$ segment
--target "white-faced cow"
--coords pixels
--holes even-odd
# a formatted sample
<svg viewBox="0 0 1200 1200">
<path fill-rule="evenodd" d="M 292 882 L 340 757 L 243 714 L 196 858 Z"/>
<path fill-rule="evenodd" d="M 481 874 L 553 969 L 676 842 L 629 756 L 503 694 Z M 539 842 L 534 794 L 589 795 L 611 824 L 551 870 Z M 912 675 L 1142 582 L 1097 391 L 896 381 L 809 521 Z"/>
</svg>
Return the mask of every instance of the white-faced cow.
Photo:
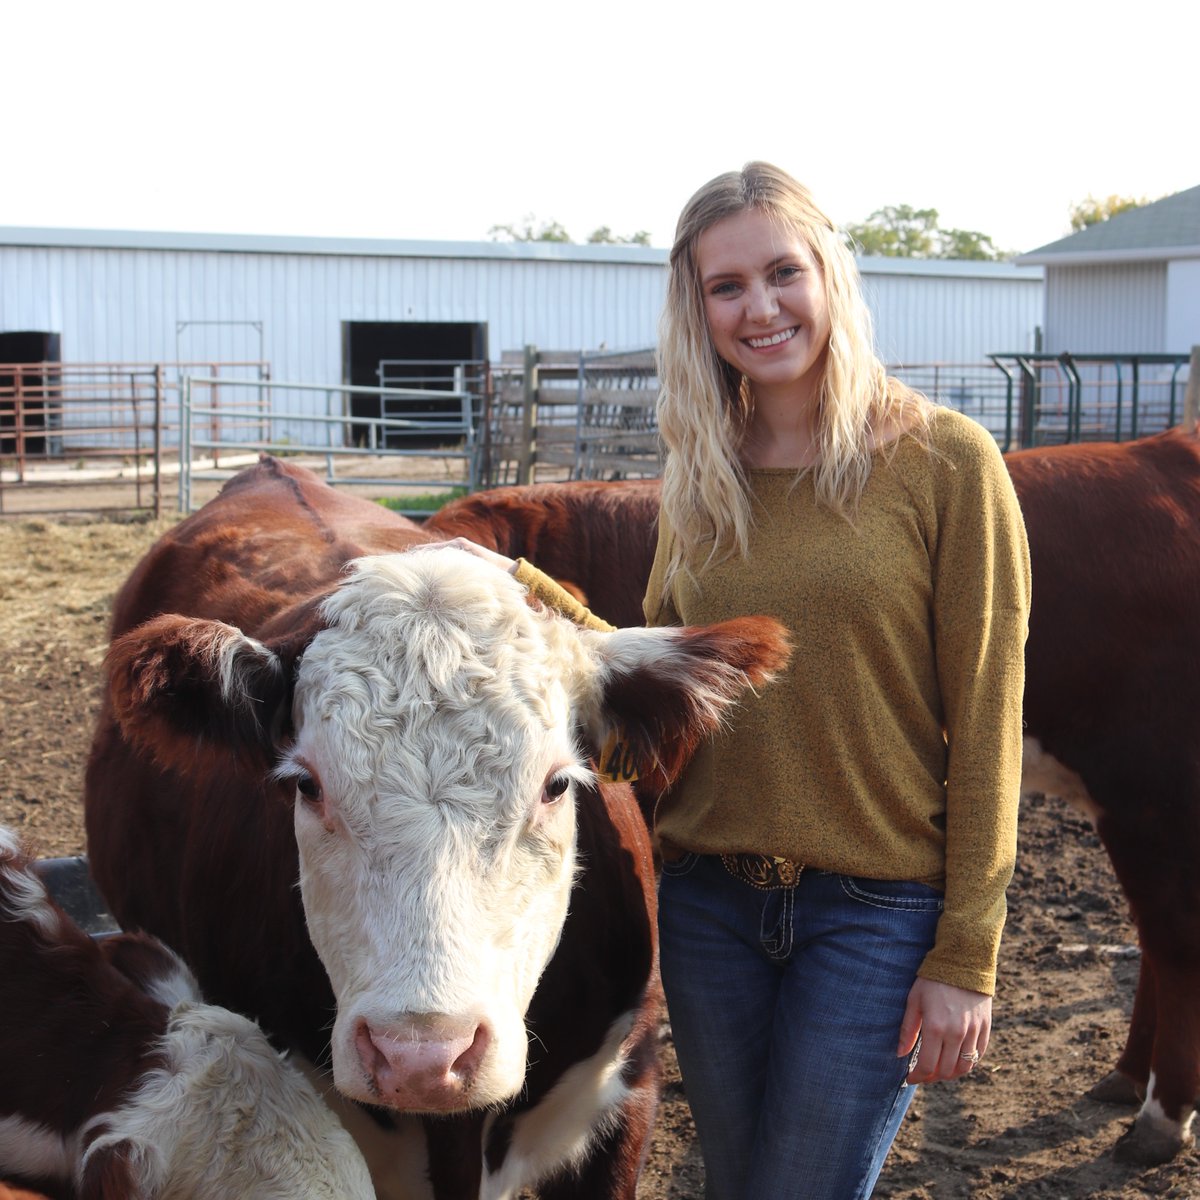
<svg viewBox="0 0 1200 1200">
<path fill-rule="evenodd" d="M 279 1057 L 259 1028 L 235 1013 L 204 1003 L 188 970 L 163 944 L 141 934 L 120 934 L 95 944 L 49 896 L 14 835 L 0 831 L 0 1174 L 61 1191 L 83 1200 L 246 1200 L 370 1200 L 374 1195 L 365 1163 L 354 1143 L 302 1074 Z"/>
<path fill-rule="evenodd" d="M 1200 442 L 1193 433 L 1176 431 L 1126 444 L 1087 444 L 1016 452 L 1006 459 L 1028 526 L 1033 568 L 1033 601 L 1026 664 L 1027 786 L 1081 802 L 1093 818 L 1130 904 L 1144 953 L 1130 1031 L 1116 1070 L 1092 1091 L 1099 1098 L 1142 1103 L 1135 1125 L 1117 1144 L 1117 1157 L 1152 1163 L 1165 1160 L 1192 1141 L 1193 1102 L 1200 1090 L 1200 668 Z M 523 555 L 583 592 L 597 613 L 624 621 L 641 598 L 654 552 L 657 483 L 573 483 L 510 489 L 468 497 L 444 508 L 430 524 L 444 534 L 463 534 L 512 555 Z"/>
<path fill-rule="evenodd" d="M 787 657 L 783 630 L 760 618 L 693 630 L 582 630 L 530 599 L 514 578 L 455 548 L 420 549 L 430 535 L 374 505 L 337 494 L 304 470 L 266 459 L 162 538 L 133 574 L 115 603 L 108 689 L 86 776 L 89 863 L 115 917 L 153 930 L 186 957 L 209 996 L 257 1018 L 272 1034 L 330 1075 L 371 1166 L 379 1197 L 498 1198 L 535 1185 L 543 1197 L 633 1198 L 657 1096 L 657 998 L 653 861 L 646 827 L 628 787 L 597 783 L 589 756 L 619 726 L 648 772 L 668 778 L 746 686 L 763 680 Z"/>
</svg>

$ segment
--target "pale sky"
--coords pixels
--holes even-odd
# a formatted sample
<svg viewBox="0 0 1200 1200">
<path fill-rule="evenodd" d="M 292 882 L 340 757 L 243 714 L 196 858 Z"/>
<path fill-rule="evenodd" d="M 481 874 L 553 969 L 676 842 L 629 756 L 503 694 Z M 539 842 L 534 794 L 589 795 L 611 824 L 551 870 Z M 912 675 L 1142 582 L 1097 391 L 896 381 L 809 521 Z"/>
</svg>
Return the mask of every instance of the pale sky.
<svg viewBox="0 0 1200 1200">
<path fill-rule="evenodd" d="M 886 204 L 938 209 L 941 226 L 981 231 L 1004 250 L 1029 251 L 1069 232 L 1069 209 L 1088 195 L 1158 197 L 1200 184 L 1200 94 L 1195 84 L 1200 8 L 1193 0 L 1092 1 L 1018 0 L 988 6 L 946 0 L 722 3 L 705 0 L 612 0 L 582 5 L 567 0 L 302 3 L 144 0 L 0 0 L 0 225 L 438 240 L 486 240 L 492 224 L 558 220 L 578 242 L 602 224 L 621 234 L 648 229 L 654 245 L 668 246 L 681 205 L 705 180 L 754 158 L 768 159 L 807 183 L 836 223 L 858 222 Z"/>
</svg>

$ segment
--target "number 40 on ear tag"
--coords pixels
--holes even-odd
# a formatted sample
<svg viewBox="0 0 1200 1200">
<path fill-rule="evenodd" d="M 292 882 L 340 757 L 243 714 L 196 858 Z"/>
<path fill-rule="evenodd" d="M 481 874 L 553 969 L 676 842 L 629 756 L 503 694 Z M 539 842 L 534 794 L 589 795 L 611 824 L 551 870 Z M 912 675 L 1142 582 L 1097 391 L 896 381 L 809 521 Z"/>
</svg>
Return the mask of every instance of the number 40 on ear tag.
<svg viewBox="0 0 1200 1200">
<path fill-rule="evenodd" d="M 609 737 L 599 755 L 599 764 L 596 774 L 601 777 L 616 782 L 631 782 L 638 778 L 637 763 L 630 748 L 623 740 L 619 730 L 615 730 Z"/>
</svg>

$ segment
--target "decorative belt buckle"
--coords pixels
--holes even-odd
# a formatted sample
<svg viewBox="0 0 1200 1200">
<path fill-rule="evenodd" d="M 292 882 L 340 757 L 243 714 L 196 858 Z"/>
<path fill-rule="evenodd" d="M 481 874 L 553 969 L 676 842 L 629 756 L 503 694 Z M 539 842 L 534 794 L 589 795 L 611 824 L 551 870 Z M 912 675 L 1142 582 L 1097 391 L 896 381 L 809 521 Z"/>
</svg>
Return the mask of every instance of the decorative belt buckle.
<svg viewBox="0 0 1200 1200">
<path fill-rule="evenodd" d="M 749 853 L 721 854 L 721 860 L 727 871 L 736 878 L 760 890 L 777 890 L 795 887 L 803 870 L 803 865 L 782 857 Z"/>
</svg>

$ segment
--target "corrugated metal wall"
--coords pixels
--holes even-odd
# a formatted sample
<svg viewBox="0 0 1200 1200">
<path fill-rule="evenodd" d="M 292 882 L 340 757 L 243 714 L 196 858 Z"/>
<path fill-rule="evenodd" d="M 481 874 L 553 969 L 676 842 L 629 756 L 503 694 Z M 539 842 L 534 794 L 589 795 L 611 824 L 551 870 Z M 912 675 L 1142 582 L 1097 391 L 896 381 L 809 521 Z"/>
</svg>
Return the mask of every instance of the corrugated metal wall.
<svg viewBox="0 0 1200 1200">
<path fill-rule="evenodd" d="M 1189 352 L 1193 346 L 1200 345 L 1200 258 L 1174 261 L 1168 264 L 1166 289 L 1167 309 L 1165 340 L 1169 352 Z"/>
<path fill-rule="evenodd" d="M 923 263 L 923 273 L 899 269 L 899 260 L 865 259 L 860 266 L 866 298 L 874 316 L 877 350 L 886 364 L 981 363 L 989 353 L 1034 350 L 1036 330 L 1042 319 L 1043 290 L 1040 271 L 990 264 L 968 271 L 963 263 Z"/>
<path fill-rule="evenodd" d="M 348 257 L 319 254 L 265 254 L 0 246 L 0 331 L 37 330 L 60 332 L 65 362 L 269 359 L 276 379 L 341 382 L 341 326 L 344 321 L 461 322 L 486 324 L 492 357 L 525 344 L 590 349 L 641 346 L 653 338 L 666 278 L 661 264 L 494 260 L 406 257 Z"/>
<path fill-rule="evenodd" d="M 1046 322 L 1044 350 L 1051 353 L 1164 353 L 1180 349 L 1165 344 L 1168 263 L 1153 262 L 1069 267 L 1046 266 Z"/>
<path fill-rule="evenodd" d="M 0 331 L 59 332 L 64 362 L 268 361 L 277 381 L 339 383 L 343 380 L 343 322 L 457 322 L 485 324 L 490 359 L 530 343 L 545 349 L 617 350 L 654 345 L 666 279 L 666 251 L 643 248 L 431 243 L 375 243 L 355 254 L 353 243 L 300 239 L 0 230 Z M 1042 309 L 1041 269 L 1006 265 L 863 259 L 860 266 L 882 357 L 889 363 L 980 363 L 989 352 L 1030 349 Z"/>
</svg>

